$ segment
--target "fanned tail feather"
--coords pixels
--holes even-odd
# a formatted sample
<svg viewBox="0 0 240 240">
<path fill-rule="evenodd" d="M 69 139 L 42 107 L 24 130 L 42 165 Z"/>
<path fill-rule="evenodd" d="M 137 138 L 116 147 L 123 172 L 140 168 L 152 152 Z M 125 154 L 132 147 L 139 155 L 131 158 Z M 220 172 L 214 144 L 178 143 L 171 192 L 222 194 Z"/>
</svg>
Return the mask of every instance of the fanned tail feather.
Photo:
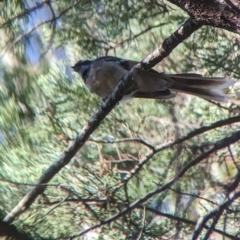
<svg viewBox="0 0 240 240">
<path fill-rule="evenodd" d="M 179 86 L 175 86 L 174 91 L 176 90 L 181 92 L 193 95 L 198 96 L 202 98 L 203 98 L 220 102 L 225 102 L 229 100 L 229 96 L 228 98 L 224 93 L 224 92 L 219 89 L 213 90 L 214 89 L 210 89 L 194 88 L 185 86 L 177 85 Z"/>
<path fill-rule="evenodd" d="M 174 91 L 178 91 L 201 97 L 207 99 L 221 102 L 225 102 L 229 100 L 229 99 L 222 90 L 234 84 L 234 81 L 231 79 L 218 77 L 210 78 L 204 77 L 198 74 L 180 74 L 170 75 L 170 74 L 167 76 L 174 80 L 173 85 L 169 88 Z"/>
</svg>

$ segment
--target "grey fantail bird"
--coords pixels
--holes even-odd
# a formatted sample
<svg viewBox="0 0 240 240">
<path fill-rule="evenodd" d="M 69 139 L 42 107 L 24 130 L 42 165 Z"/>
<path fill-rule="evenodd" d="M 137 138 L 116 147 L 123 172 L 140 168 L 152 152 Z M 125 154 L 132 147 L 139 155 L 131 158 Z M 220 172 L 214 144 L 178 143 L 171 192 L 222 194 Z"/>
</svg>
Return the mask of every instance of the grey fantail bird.
<svg viewBox="0 0 240 240">
<path fill-rule="evenodd" d="M 142 71 L 136 71 L 133 76 L 135 83 L 135 88 L 127 90 L 125 96 L 124 94 L 123 99 L 134 98 L 163 99 L 174 98 L 176 92 L 181 92 L 197 96 L 202 98 L 222 102 L 229 100 L 222 90 L 234 84 L 234 81 L 230 79 L 222 77 L 211 77 L 213 78 L 204 77 L 200 74 L 190 73 L 174 74 L 160 73 L 152 69 L 148 70 Z M 91 92 L 96 94 L 103 99 L 108 97 L 116 86 L 121 78 L 127 73 L 129 72 L 134 65 L 138 64 L 138 62 L 110 56 L 96 58 L 95 60 L 78 61 L 72 68 L 82 77 L 84 82 Z"/>
</svg>

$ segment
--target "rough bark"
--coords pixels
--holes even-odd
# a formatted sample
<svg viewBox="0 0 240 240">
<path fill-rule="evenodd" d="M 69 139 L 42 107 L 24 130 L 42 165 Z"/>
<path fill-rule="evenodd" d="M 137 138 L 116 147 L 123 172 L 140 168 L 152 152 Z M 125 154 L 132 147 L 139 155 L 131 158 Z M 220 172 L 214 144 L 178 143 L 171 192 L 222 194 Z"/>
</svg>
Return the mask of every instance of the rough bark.
<svg viewBox="0 0 240 240">
<path fill-rule="evenodd" d="M 3 236 L 5 238 L 3 239 L 14 240 L 32 240 L 29 235 L 25 233 L 20 231 L 13 225 L 9 225 L 6 223 L 1 221 L 0 224 L 0 238 L 1 240 Z"/>
<path fill-rule="evenodd" d="M 238 5 L 233 5 L 233 1 L 231 1 L 232 5 L 227 3 L 229 0 L 225 2 L 220 0 L 212 0 L 208 1 L 204 0 L 167 0 L 176 5 L 188 13 L 192 18 L 192 19 L 200 24 L 220 28 L 236 33 L 240 34 L 240 15 L 237 10 Z"/>
</svg>

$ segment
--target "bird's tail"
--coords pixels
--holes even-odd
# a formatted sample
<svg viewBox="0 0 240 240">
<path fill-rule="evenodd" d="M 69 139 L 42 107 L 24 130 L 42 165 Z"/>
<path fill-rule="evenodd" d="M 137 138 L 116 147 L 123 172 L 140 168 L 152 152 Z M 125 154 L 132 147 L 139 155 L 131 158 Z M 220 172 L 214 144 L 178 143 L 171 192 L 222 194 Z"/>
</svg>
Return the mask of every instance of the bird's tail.
<svg viewBox="0 0 240 240">
<path fill-rule="evenodd" d="M 234 81 L 231 79 L 219 77 L 208 78 L 203 76 L 199 74 L 184 73 L 182 74 L 167 74 L 167 77 L 171 78 L 173 80 L 172 85 L 173 86 L 169 87 L 172 91 L 177 92 L 182 92 L 193 95 L 203 98 L 220 102 L 226 102 L 229 98 L 224 94 L 223 89 L 224 89 L 234 84 Z"/>
</svg>

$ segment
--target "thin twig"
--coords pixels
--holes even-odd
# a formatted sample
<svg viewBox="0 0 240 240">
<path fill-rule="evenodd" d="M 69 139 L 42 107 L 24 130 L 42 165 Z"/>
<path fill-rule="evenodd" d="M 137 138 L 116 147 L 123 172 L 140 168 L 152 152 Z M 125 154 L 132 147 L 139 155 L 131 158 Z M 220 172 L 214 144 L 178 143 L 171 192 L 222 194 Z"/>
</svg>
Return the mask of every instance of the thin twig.
<svg viewBox="0 0 240 240">
<path fill-rule="evenodd" d="M 46 54 L 52 45 L 55 34 L 56 28 L 56 22 L 57 24 L 55 12 L 50 2 L 47 2 L 47 4 L 52 14 L 52 22 L 51 22 L 53 25 L 52 31 L 49 42 L 48 41 L 47 47 L 46 47 L 44 52 L 40 55 L 42 56 Z"/>
<path fill-rule="evenodd" d="M 155 147 L 154 151 L 152 151 L 147 154 L 146 154 L 145 158 L 141 159 L 135 167 L 131 172 L 131 174 L 126 175 L 122 182 L 115 186 L 114 187 L 114 191 L 116 191 L 119 189 L 133 177 L 139 172 L 142 168 L 155 154 L 167 149 L 171 148 L 176 145 L 206 132 L 223 126 L 238 122 L 240 121 L 240 116 L 235 116 L 222 120 L 218 121 L 210 125 L 201 127 L 190 132 L 185 136 L 181 138 L 180 138 L 173 142 L 167 143 L 158 147 Z"/>
<path fill-rule="evenodd" d="M 15 40 L 6 46 L 2 52 L 2 56 L 1 57 L 16 44 L 20 41 L 25 37 L 43 25 L 48 24 L 46 23 L 51 23 L 57 20 L 68 11 L 72 8 L 78 5 L 81 1 L 82 0 L 79 0 L 72 5 L 61 12 L 58 16 L 45 21 L 41 22 L 27 31 L 18 36 Z"/>
<path fill-rule="evenodd" d="M 240 140 L 240 131 L 236 131 L 238 132 L 234 133 L 229 137 L 227 137 L 219 141 L 215 142 L 214 146 L 209 150 L 186 164 L 179 172 L 174 178 L 161 187 L 149 193 L 143 197 L 135 201 L 122 211 L 107 219 L 106 219 L 99 223 L 85 230 L 78 234 L 72 236 L 71 239 L 84 235 L 90 231 L 103 226 L 104 225 L 109 224 L 114 221 L 115 221 L 134 209 L 143 204 L 157 194 L 166 190 L 173 186 L 173 184 L 181 178 L 190 168 L 194 166 L 213 153 L 221 149 L 226 147 L 230 144 L 232 144 Z M 199 231 L 198 230 L 196 233 L 197 237 L 199 233 Z M 226 207 L 230 206 L 228 205 L 230 204 L 226 203 Z M 205 221 L 204 221 L 202 226 L 206 225 L 205 224 Z M 221 204 L 219 208 L 224 207 Z M 208 219 L 208 217 L 206 217 L 206 222 Z M 240 192 L 238 192 L 238 193 L 240 197 Z M 236 185 L 233 184 L 231 187 Z M 192 239 L 196 239 L 198 238 L 194 238 Z M 212 217 L 212 215 L 209 216 Z"/>
<path fill-rule="evenodd" d="M 21 13 L 20 13 L 13 17 L 7 20 L 7 21 L 0 25 L 0 28 L 3 28 L 8 25 L 12 23 L 11 22 L 17 19 L 19 20 L 19 19 L 32 12 L 38 9 L 39 9 L 45 5 L 43 4 L 47 4 L 43 1 L 41 3 L 37 3 L 36 6 L 35 6 L 31 8 L 27 9 Z"/>
<path fill-rule="evenodd" d="M 69 194 L 64 198 L 57 204 L 53 207 L 46 213 L 42 216 L 38 218 L 43 218 L 50 213 L 55 209 L 61 205 L 62 203 L 66 201 L 66 199 L 71 195 Z"/>
<path fill-rule="evenodd" d="M 178 221 L 189 225 L 193 225 L 193 226 L 197 224 L 197 222 L 184 218 L 174 215 L 162 212 L 158 210 L 156 210 L 152 208 L 146 207 L 146 210 L 151 212 L 157 215 L 159 215 L 175 221 Z M 212 230 L 222 235 L 223 236 L 227 237 L 231 239 L 236 239 L 236 237 L 225 232 L 215 228 L 215 229 Z M 206 229 L 208 229 L 210 228 L 206 225 L 204 225 L 202 226 Z M 142 208 L 142 206 L 138 207 L 141 208 Z"/>
<path fill-rule="evenodd" d="M 126 138 L 122 139 L 106 140 L 98 140 L 91 138 L 87 141 L 90 141 L 91 143 L 91 141 L 99 143 L 107 143 L 105 144 L 109 143 L 111 144 L 116 143 L 131 142 L 136 142 L 140 143 L 153 150 L 156 148 L 153 145 L 146 141 L 140 138 Z"/>
<path fill-rule="evenodd" d="M 149 26 L 140 32 L 134 35 L 132 35 L 128 38 L 125 39 L 121 41 L 116 43 L 110 44 L 110 46 L 106 47 L 105 48 L 106 53 L 107 53 L 111 50 L 113 50 L 120 46 L 123 46 L 125 43 L 136 39 L 142 35 L 153 29 L 158 28 L 167 24 L 168 23 L 160 23 L 155 25 Z"/>
<path fill-rule="evenodd" d="M 142 223 L 142 227 L 137 238 L 136 239 L 136 240 L 140 240 L 142 236 L 142 234 L 144 230 L 145 226 L 146 210 L 145 206 L 143 206 L 143 212 Z"/>
<path fill-rule="evenodd" d="M 205 225 L 208 220 L 214 217 L 216 217 L 213 223 L 209 229 L 208 230 L 207 235 L 206 233 L 204 240 L 209 239 L 209 236 L 211 232 L 214 228 L 220 216 L 225 209 L 227 209 L 230 204 L 232 204 L 233 201 L 239 197 L 240 197 L 240 191 L 238 191 L 231 197 L 229 197 L 229 199 L 224 201 L 224 203 L 222 204 L 217 208 L 210 212 L 206 215 L 200 219 L 200 220 L 197 224 L 192 237 L 192 240 L 198 239 L 199 234 L 200 234 L 202 229 Z M 235 237 L 234 239 L 239 239 Z"/>
</svg>

